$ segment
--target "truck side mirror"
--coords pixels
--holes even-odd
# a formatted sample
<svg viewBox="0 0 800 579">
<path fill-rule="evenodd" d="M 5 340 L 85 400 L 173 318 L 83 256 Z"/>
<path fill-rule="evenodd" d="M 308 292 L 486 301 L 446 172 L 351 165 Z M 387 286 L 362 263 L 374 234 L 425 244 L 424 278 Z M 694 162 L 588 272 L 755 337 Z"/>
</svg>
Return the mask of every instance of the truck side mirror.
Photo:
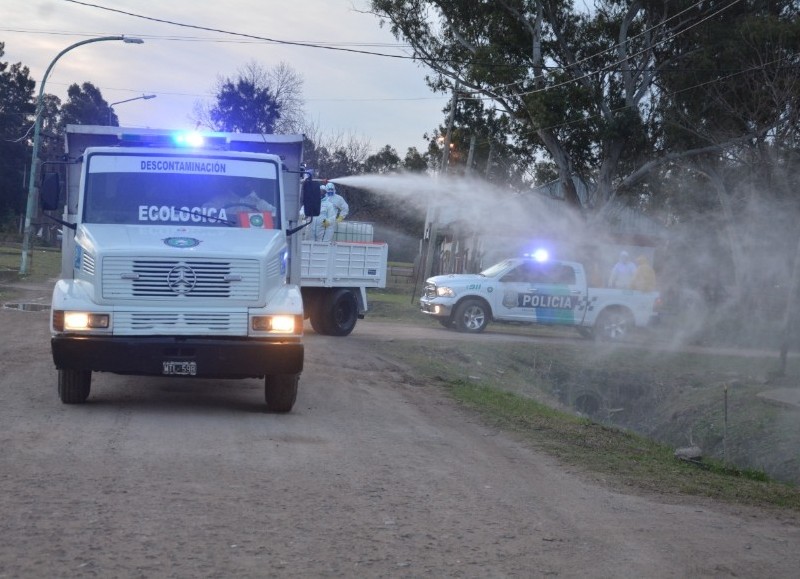
<svg viewBox="0 0 800 579">
<path fill-rule="evenodd" d="M 42 183 L 40 189 L 40 202 L 42 210 L 49 211 L 59 209 L 60 181 L 59 173 L 47 173 L 43 175 Z"/>
<path fill-rule="evenodd" d="M 314 217 L 319 215 L 321 206 L 320 183 L 311 179 L 306 179 L 302 185 L 302 205 L 304 210 L 304 214 L 308 217 Z"/>
</svg>

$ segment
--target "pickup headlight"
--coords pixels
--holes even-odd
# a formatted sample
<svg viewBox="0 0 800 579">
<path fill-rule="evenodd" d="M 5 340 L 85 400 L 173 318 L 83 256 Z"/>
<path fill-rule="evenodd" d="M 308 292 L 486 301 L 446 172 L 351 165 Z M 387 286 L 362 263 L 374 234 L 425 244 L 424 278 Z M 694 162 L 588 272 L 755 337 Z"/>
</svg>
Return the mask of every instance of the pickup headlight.
<svg viewBox="0 0 800 579">
<path fill-rule="evenodd" d="M 436 293 L 437 297 L 455 297 L 456 293 L 452 288 L 444 286 L 436 287 Z"/>
</svg>

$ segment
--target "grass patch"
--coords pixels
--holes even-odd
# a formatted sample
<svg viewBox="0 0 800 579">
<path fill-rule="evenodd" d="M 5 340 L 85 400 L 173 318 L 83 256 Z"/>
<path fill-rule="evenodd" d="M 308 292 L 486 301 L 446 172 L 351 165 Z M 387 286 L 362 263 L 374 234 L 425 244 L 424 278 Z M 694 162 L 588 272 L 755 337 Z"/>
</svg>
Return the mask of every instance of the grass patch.
<svg viewBox="0 0 800 579">
<path fill-rule="evenodd" d="M 19 271 L 21 260 L 21 250 L 19 245 L 2 244 L 0 248 L 0 301 L 7 301 L 17 299 L 23 294 L 24 290 L 2 284 L 27 283 L 45 283 L 57 277 L 61 269 L 61 254 L 60 249 L 34 247 L 29 254 L 30 274 L 25 276 L 20 276 Z"/>
<path fill-rule="evenodd" d="M 740 469 L 715 460 L 707 460 L 697 466 L 674 458 L 672 448 L 632 433 L 558 411 L 538 402 L 484 385 L 456 381 L 446 385 L 453 397 L 478 412 L 494 426 L 520 434 L 531 444 L 555 456 L 564 463 L 583 468 L 613 484 L 665 494 L 686 494 L 723 500 L 732 503 L 800 510 L 800 490 L 792 486 L 775 482 L 762 472 L 751 469 Z"/>
<path fill-rule="evenodd" d="M 45 248 L 35 247 L 29 254 L 30 273 L 26 276 L 20 276 L 19 271 L 21 260 L 21 248 L 16 245 L 0 245 L 0 270 L 4 275 L 4 281 L 11 281 L 44 282 L 58 276 L 61 268 L 61 253 L 60 248 Z"/>
<path fill-rule="evenodd" d="M 581 340 L 561 343 L 477 343 L 447 340 L 448 332 L 442 328 L 442 339 L 423 343 L 397 340 L 376 346 L 413 369 L 421 381 L 441 384 L 454 398 L 479 414 L 492 426 L 515 433 L 534 446 L 612 486 L 671 495 L 690 495 L 708 497 L 738 504 L 800 510 L 800 488 L 779 481 L 759 465 L 747 462 L 755 457 L 770 468 L 785 466 L 800 444 L 795 411 L 776 407 L 756 397 L 767 387 L 760 378 L 774 366 L 775 359 L 658 351 L 628 347 L 612 347 Z M 585 392 L 595 393 L 610 401 L 591 416 L 576 413 L 574 403 Z M 704 458 L 697 465 L 676 459 L 674 449 L 691 443 L 702 446 Z M 723 384 L 729 388 L 730 399 L 727 441 L 723 439 Z M 800 373 L 797 358 L 789 361 L 792 375 Z M 729 460 L 719 454 L 726 442 Z"/>
</svg>

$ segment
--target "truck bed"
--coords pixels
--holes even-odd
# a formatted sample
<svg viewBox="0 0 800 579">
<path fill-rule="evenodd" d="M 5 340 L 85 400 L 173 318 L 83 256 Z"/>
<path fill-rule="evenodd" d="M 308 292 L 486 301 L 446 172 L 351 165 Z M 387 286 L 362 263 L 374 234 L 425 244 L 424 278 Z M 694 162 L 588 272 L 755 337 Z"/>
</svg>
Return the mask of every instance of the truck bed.
<svg viewBox="0 0 800 579">
<path fill-rule="evenodd" d="M 326 242 L 301 241 L 301 287 L 366 287 L 383 288 L 386 284 L 386 276 L 388 252 L 388 244 L 380 242 L 344 242 L 340 241 Z"/>
</svg>

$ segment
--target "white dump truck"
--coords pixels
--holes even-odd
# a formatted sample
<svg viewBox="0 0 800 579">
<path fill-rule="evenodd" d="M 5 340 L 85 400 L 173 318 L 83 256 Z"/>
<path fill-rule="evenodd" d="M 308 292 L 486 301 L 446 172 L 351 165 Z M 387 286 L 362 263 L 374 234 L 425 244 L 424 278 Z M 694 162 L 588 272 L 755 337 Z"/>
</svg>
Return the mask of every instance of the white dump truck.
<svg viewBox="0 0 800 579">
<path fill-rule="evenodd" d="M 365 235 L 354 241 L 314 242 L 301 240 L 300 206 L 309 217 L 319 213 L 319 188 L 302 162 L 303 136 L 226 133 L 183 133 L 165 130 L 71 125 L 66 128 L 65 155 L 59 163 L 47 163 L 39 197 L 44 210 L 64 212 L 55 219 L 62 224 L 62 271 L 54 289 L 51 307 L 52 356 L 58 371 L 58 394 L 64 403 L 82 403 L 89 397 L 92 372 L 207 378 L 263 378 L 266 404 L 270 411 L 287 412 L 293 408 L 304 361 L 303 320 L 309 317 L 317 333 L 347 336 L 367 310 L 366 287 L 385 287 L 387 246 Z"/>
</svg>

